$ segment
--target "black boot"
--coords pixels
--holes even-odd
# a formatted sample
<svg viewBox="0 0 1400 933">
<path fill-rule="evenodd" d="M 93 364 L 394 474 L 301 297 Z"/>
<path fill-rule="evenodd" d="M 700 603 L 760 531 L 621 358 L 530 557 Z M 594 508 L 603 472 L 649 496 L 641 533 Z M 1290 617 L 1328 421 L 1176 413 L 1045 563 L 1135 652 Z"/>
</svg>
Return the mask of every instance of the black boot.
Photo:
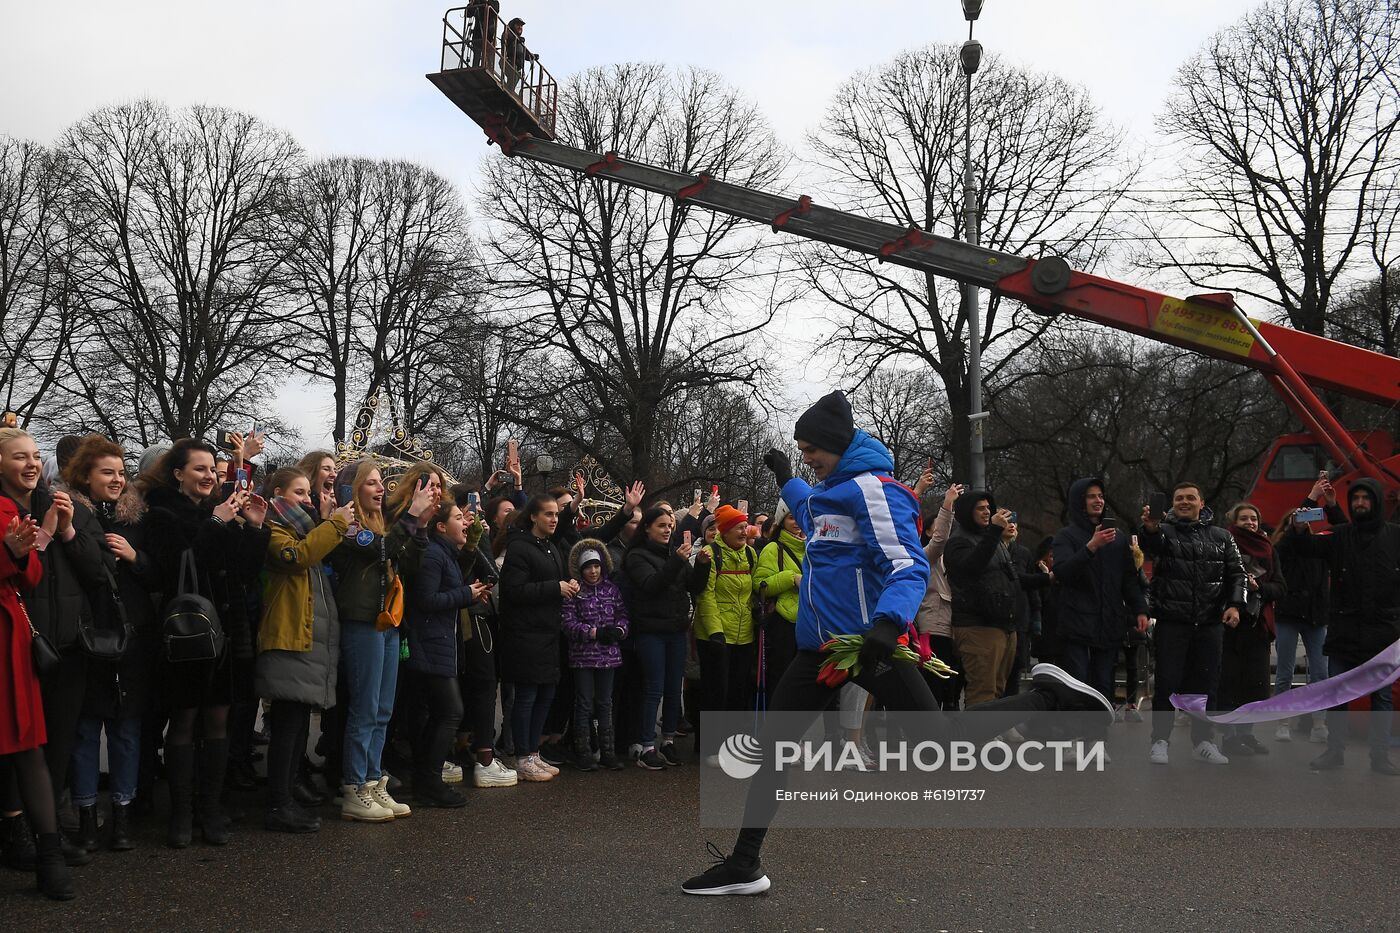
<svg viewBox="0 0 1400 933">
<path fill-rule="evenodd" d="M 205 739 L 200 748 L 198 792 L 197 807 L 201 832 L 205 842 L 211 845 L 222 846 L 229 842 L 229 830 L 222 803 L 223 783 L 228 760 L 228 739 Z"/>
<path fill-rule="evenodd" d="M 129 851 L 135 849 L 136 845 L 130 834 L 130 815 L 132 807 L 130 803 L 113 803 L 111 807 L 109 849 L 113 851 Z"/>
<path fill-rule="evenodd" d="M 580 771 L 589 772 L 596 770 L 596 766 L 593 760 L 591 748 L 587 731 L 580 730 L 575 733 L 573 765 Z"/>
<path fill-rule="evenodd" d="M 74 843 L 89 852 L 95 851 L 99 848 L 98 841 L 99 826 L 96 805 L 78 807 L 79 819 L 79 828 Z"/>
<path fill-rule="evenodd" d="M 621 770 L 624 766 L 622 761 L 616 753 L 616 737 L 612 722 L 600 720 L 598 730 L 598 738 L 600 753 L 599 765 L 610 770 Z"/>
<path fill-rule="evenodd" d="M 193 779 L 194 745 L 166 745 L 165 749 L 165 768 L 171 801 L 171 811 L 167 839 L 167 845 L 173 848 L 184 848 L 190 846 L 192 839 L 193 805 Z"/>
<path fill-rule="evenodd" d="M 38 835 L 36 875 L 39 889 L 47 898 L 57 900 L 71 900 L 76 896 L 70 871 L 64 860 L 61 835 L 57 833 L 47 833 Z"/>
<path fill-rule="evenodd" d="M 92 860 L 92 854 L 81 845 L 72 842 L 60 832 L 60 846 L 66 865 L 74 867 L 88 865 Z"/>
<path fill-rule="evenodd" d="M 297 770 L 292 790 L 293 799 L 301 808 L 312 809 L 322 806 L 326 803 L 326 798 L 321 792 L 313 778 L 309 761 L 303 756 Z"/>
<path fill-rule="evenodd" d="M 0 819 L 0 861 L 5 867 L 22 871 L 34 871 L 38 863 L 33 834 L 23 812 L 18 814 Z"/>
</svg>

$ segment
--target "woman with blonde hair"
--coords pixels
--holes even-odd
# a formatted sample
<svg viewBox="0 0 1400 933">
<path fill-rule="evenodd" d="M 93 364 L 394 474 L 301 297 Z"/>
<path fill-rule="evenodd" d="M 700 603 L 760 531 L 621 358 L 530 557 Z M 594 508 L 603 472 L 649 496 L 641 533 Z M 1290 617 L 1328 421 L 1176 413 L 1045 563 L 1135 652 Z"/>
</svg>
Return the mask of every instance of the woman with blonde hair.
<svg viewBox="0 0 1400 933">
<path fill-rule="evenodd" d="M 346 682 L 345 721 L 340 780 L 343 819 L 378 822 L 409 816 L 412 809 L 390 797 L 382 756 L 397 689 L 401 634 L 396 624 L 378 624 L 391 588 L 400 573 L 400 563 L 409 544 L 417 539 L 416 553 L 426 547 L 426 523 L 435 502 L 431 489 L 408 485 L 407 505 L 391 524 L 386 518 L 386 488 L 381 471 L 373 460 L 367 459 L 343 468 L 339 477 L 350 489 L 358 527 L 354 534 L 346 536 L 329 558 L 336 575 L 336 597 L 341 619 L 341 656 Z"/>
<path fill-rule="evenodd" d="M 34 591 L 40 583 L 44 569 L 36 550 L 41 524 L 30 515 L 23 515 L 8 493 L 0 498 L 0 532 L 4 535 L 0 553 L 0 758 L 14 773 L 30 826 L 37 833 L 38 855 L 36 865 L 38 887 L 49 899 L 68 900 L 75 896 L 70 874 L 64 859 L 53 790 L 43 748 L 48 739 L 40 683 L 32 660 L 31 624 L 20 594 Z M 29 474 L 37 486 L 39 458 L 32 436 L 16 428 L 0 427 L 0 477 L 6 487 L 28 482 Z M 23 820 L 17 815 L 5 817 L 7 823 L 18 820 L 22 830 Z"/>
</svg>

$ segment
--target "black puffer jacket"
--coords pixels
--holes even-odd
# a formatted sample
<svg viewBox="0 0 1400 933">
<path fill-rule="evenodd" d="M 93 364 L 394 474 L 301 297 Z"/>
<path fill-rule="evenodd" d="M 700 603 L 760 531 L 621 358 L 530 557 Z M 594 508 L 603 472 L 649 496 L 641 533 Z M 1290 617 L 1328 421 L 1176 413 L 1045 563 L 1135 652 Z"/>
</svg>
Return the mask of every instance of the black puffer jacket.
<svg viewBox="0 0 1400 933">
<path fill-rule="evenodd" d="M 84 715 L 105 718 L 123 718 L 142 714 L 155 697 L 154 689 L 161 646 L 161 625 L 157 608 L 161 579 L 150 557 L 144 521 L 147 509 L 144 500 L 136 490 L 128 486 L 114 506 L 96 506 L 84 495 L 72 491 L 75 527 L 101 541 L 104 561 L 112 571 L 125 619 L 134 631 L 120 662 L 88 661 L 88 684 L 84 696 Z M 102 583 L 89 592 L 95 624 L 113 630 L 119 626 L 115 604 L 109 595 L 110 587 L 104 574 Z M 126 539 L 137 555 L 134 563 L 116 559 L 105 545 L 105 534 L 114 533 Z"/>
<path fill-rule="evenodd" d="M 991 627 L 1011 631 L 1016 629 L 1021 593 L 1021 577 L 1001 539 L 1004 528 L 993 523 L 982 529 L 976 524 L 973 513 L 977 504 L 985 499 L 994 513 L 997 507 L 991 493 L 984 491 L 973 491 L 959 498 L 954 509 L 956 525 L 945 547 L 943 560 L 952 592 L 952 627 Z"/>
<path fill-rule="evenodd" d="M 198 504 L 174 488 L 158 485 L 147 492 L 146 538 L 163 593 L 169 598 L 178 592 L 181 557 L 187 547 L 194 551 L 200 594 L 214 603 L 234 658 L 252 659 L 254 653 L 256 596 L 254 590 L 264 563 L 271 534 L 267 527 L 255 528 L 234 521 L 222 525 L 212 517 L 212 504 Z"/>
<path fill-rule="evenodd" d="M 1372 507 L 1368 515 L 1360 518 L 1354 515 L 1350 523 L 1334 527 L 1327 535 L 1290 534 L 1290 548 L 1303 556 L 1326 558 L 1330 573 L 1330 598 L 1329 625 L 1323 651 L 1327 654 L 1357 663 L 1367 660 L 1400 638 L 1400 526 L 1384 521 L 1382 510 L 1383 499 L 1379 485 L 1370 479 L 1361 479 L 1351 484 L 1350 495 L 1362 488 L 1371 495 Z"/>
<path fill-rule="evenodd" d="M 47 636 L 56 649 L 77 651 L 79 622 L 91 618 L 91 608 L 86 594 L 103 583 L 101 538 L 90 529 L 82 530 L 75 524 L 75 536 L 65 543 L 58 535 L 39 556 L 43 569 L 42 579 L 35 591 L 22 594 L 25 607 L 36 630 Z M 41 524 L 52 503 L 52 494 L 42 486 L 32 492 L 30 511 L 17 503 L 21 517 L 28 515 Z"/>
<path fill-rule="evenodd" d="M 1246 605 L 1247 579 L 1239 550 L 1229 531 L 1212 525 L 1210 510 L 1204 510 L 1196 521 L 1186 521 L 1171 515 L 1162 521 L 1158 531 L 1152 533 L 1143 527 L 1138 530 L 1141 548 L 1152 563 L 1152 577 L 1149 596 L 1153 614 L 1159 623 L 1186 625 L 1220 624 L 1225 610 L 1232 606 L 1243 612 Z"/>
<path fill-rule="evenodd" d="M 639 530 L 623 556 L 624 595 L 633 634 L 666 634 L 686 632 L 691 622 L 691 598 L 703 589 L 708 578 L 708 572 L 699 572 L 666 545 L 650 541 Z"/>
<path fill-rule="evenodd" d="M 1057 608 L 1058 635 L 1062 640 L 1102 647 L 1110 647 L 1121 643 L 1130 617 L 1149 611 L 1130 547 L 1130 534 L 1122 528 L 1113 542 L 1093 552 L 1086 547 L 1097 528 L 1085 510 L 1085 496 L 1092 486 L 1104 488 L 1101 480 L 1091 477 L 1074 481 L 1070 486 L 1067 501 L 1071 523 L 1056 533 L 1053 543 L 1055 581 L 1059 592 Z"/>
<path fill-rule="evenodd" d="M 500 571 L 501 677 L 503 682 L 534 684 L 558 683 L 560 675 L 560 661 L 562 597 L 559 582 L 568 578 L 565 568 L 566 554 L 551 540 L 537 538 L 529 531 L 515 529 L 508 535 L 504 560 Z"/>
</svg>

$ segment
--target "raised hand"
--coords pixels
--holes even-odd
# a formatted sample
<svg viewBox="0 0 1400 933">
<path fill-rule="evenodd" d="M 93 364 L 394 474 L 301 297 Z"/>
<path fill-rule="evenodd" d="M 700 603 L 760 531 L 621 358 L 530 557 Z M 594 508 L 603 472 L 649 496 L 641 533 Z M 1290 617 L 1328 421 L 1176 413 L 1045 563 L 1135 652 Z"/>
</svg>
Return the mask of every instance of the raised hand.
<svg viewBox="0 0 1400 933">
<path fill-rule="evenodd" d="M 1011 523 L 1011 511 L 1000 507 L 991 518 L 991 523 L 996 525 L 1004 529 Z"/>
<path fill-rule="evenodd" d="M 921 499 L 934 484 L 935 478 L 933 471 L 930 468 L 922 473 L 913 488 L 917 497 Z"/>
<path fill-rule="evenodd" d="M 240 510 L 246 520 L 255 528 L 260 528 L 265 520 L 268 509 L 267 501 L 263 497 L 252 494 L 250 490 L 243 490 L 244 500 Z"/>
<path fill-rule="evenodd" d="M 793 476 L 790 458 L 786 453 L 773 447 L 763 457 L 763 463 L 773 473 L 779 488 L 785 485 Z"/>
<path fill-rule="evenodd" d="M 629 513 L 639 507 L 645 496 L 645 485 L 640 481 L 634 481 L 627 489 L 625 493 L 625 508 Z"/>
<path fill-rule="evenodd" d="M 4 543 L 12 555 L 17 558 L 23 558 L 36 548 L 38 537 L 39 525 L 30 517 L 21 518 L 17 516 L 12 519 L 7 528 L 4 537 Z"/>
<path fill-rule="evenodd" d="M 430 487 L 420 487 L 415 489 L 411 502 L 409 511 L 415 518 L 422 519 L 426 513 L 430 514 L 429 509 L 435 509 L 440 493 Z"/>
<path fill-rule="evenodd" d="M 1117 532 L 1115 528 L 1108 528 L 1100 527 L 1092 536 L 1086 546 L 1089 551 L 1095 552 L 1104 546 L 1113 542 L 1116 538 Z"/>
<path fill-rule="evenodd" d="M 52 533 L 61 535 L 71 527 L 74 512 L 74 508 L 72 500 L 68 493 L 59 489 L 53 492 L 53 500 L 50 512 L 56 514 L 56 526 Z"/>
<path fill-rule="evenodd" d="M 1160 524 L 1161 516 L 1153 515 L 1150 505 L 1145 505 L 1142 510 L 1141 517 L 1142 525 L 1150 532 L 1156 533 L 1160 528 Z"/>
<path fill-rule="evenodd" d="M 947 510 L 952 511 L 958 499 L 964 492 L 966 487 L 958 484 L 953 484 L 946 490 L 943 500 L 942 507 Z"/>
</svg>

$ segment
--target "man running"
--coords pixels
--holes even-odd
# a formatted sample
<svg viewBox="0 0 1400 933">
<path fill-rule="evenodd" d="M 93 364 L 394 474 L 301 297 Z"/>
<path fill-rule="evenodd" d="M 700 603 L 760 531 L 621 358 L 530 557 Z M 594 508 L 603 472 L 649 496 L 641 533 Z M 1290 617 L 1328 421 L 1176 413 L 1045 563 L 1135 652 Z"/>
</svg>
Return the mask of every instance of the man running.
<svg viewBox="0 0 1400 933">
<path fill-rule="evenodd" d="M 929 566 L 919 540 L 919 505 L 912 491 L 892 478 L 893 458 L 882 443 L 854 426 L 851 405 L 839 390 L 822 398 L 799 418 L 794 435 L 804 462 L 820 482 L 814 487 L 793 476 L 788 456 L 773 449 L 763 459 L 778 481 L 782 498 L 806 534 L 796 633 L 798 653 L 777 684 L 768 709 L 790 715 L 770 718 L 759 736 L 765 762 L 749 788 L 744 823 L 732 852 L 681 886 L 687 894 L 762 894 L 771 884 L 760 863 L 760 849 L 776 809 L 783 773 L 772 765 L 776 741 L 793 740 L 826 708 L 837 688 L 818 682 L 817 675 L 825 658 L 820 646 L 835 634 L 863 635 L 859 674 L 851 679 L 891 710 L 925 712 L 916 741 L 985 741 L 1024 720 L 1028 712 L 1093 709 L 1111 723 L 1113 707 L 1102 694 L 1048 663 L 1035 666 L 1031 691 L 973 707 L 979 716 L 943 714 L 915 663 L 891 658 L 901 636 L 909 631 L 928 584 Z M 798 735 L 792 735 L 793 711 L 810 714 Z"/>
</svg>

